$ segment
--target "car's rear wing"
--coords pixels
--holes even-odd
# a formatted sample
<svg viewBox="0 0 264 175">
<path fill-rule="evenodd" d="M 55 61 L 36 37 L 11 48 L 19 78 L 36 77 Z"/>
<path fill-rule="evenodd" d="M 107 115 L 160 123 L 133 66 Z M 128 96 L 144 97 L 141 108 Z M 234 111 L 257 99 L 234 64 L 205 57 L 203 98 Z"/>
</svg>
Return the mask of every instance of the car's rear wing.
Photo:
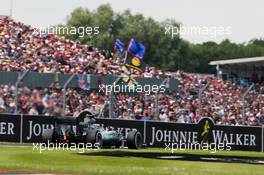
<svg viewBox="0 0 264 175">
<path fill-rule="evenodd" d="M 91 119 L 91 124 L 95 122 L 95 119 L 97 115 L 92 112 L 88 110 L 83 110 L 85 111 L 80 112 L 78 116 L 77 117 L 69 116 L 58 117 L 54 117 L 56 125 L 57 124 L 74 125 L 80 125 L 83 121 L 84 123 L 85 118 L 89 118 L 90 121 Z"/>
</svg>

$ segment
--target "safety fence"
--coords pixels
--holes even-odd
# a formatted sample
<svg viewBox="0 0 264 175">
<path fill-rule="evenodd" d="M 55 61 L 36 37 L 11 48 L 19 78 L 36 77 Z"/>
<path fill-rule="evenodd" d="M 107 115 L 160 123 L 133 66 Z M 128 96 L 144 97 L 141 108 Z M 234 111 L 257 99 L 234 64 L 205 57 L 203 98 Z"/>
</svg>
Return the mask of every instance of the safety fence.
<svg viewBox="0 0 264 175">
<path fill-rule="evenodd" d="M 125 136 L 131 129 L 135 129 L 141 132 L 143 136 L 143 142 L 146 147 L 155 147 L 167 149 L 172 149 L 173 146 L 183 144 L 185 149 L 198 149 L 197 143 L 207 143 L 217 149 L 230 150 L 255 151 L 263 152 L 264 146 L 264 127 L 231 126 L 219 125 L 215 125 L 213 121 L 209 118 L 202 118 L 198 124 L 169 123 L 165 122 L 131 120 L 111 119 L 97 118 L 96 121 L 101 127 L 114 129 L 121 133 Z M 55 117 L 49 116 L 40 116 L 18 115 L 14 115 L 0 114 L 0 141 L 5 142 L 14 142 L 25 143 L 42 142 L 42 133 L 44 129 L 54 128 Z"/>
<path fill-rule="evenodd" d="M 42 88 L 50 87 L 51 84 L 57 83 L 59 87 L 61 87 L 65 86 L 65 84 L 70 88 L 75 88 L 79 87 L 78 81 L 80 77 L 88 84 L 90 88 L 94 89 L 98 89 L 100 84 L 102 82 L 107 85 L 110 85 L 114 83 L 118 77 L 119 76 L 107 75 L 82 74 L 72 74 L 50 73 L 41 73 L 28 71 L 24 72 L 6 72 L 0 71 L 0 85 L 14 85 L 17 83 L 21 83 L 26 86 L 32 87 L 33 88 L 37 87 Z M 139 84 L 144 85 L 157 85 L 161 84 L 164 80 L 166 78 L 144 78 L 136 77 L 135 79 Z M 173 91 L 177 90 L 179 82 L 175 79 L 171 79 L 169 83 L 168 90 Z"/>
</svg>

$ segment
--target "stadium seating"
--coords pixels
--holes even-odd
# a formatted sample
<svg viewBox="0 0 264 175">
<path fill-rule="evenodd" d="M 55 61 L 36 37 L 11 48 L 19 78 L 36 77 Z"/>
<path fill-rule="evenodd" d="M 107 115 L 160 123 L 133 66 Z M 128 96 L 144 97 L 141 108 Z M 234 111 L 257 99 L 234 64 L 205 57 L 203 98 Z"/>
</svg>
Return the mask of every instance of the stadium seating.
<svg viewBox="0 0 264 175">
<path fill-rule="evenodd" d="M 145 72 L 134 71 L 133 74 L 140 77 L 168 77 L 180 80 L 179 91 L 171 94 L 160 94 L 158 99 L 159 103 L 159 116 L 155 119 L 155 95 L 135 94 L 132 96 L 128 94 L 117 94 L 115 97 L 115 117 L 136 120 L 151 120 L 158 119 L 162 121 L 166 121 L 186 123 L 195 123 L 203 116 L 212 117 L 218 124 L 235 125 L 242 125 L 243 109 L 243 105 L 245 105 L 246 124 L 252 126 L 264 124 L 264 103 L 263 84 L 258 84 L 254 89 L 250 91 L 245 103 L 242 101 L 243 87 L 237 84 L 222 81 L 216 77 L 204 75 L 186 73 L 181 71 L 173 72 L 164 72 L 153 67 L 149 67 Z M 107 51 L 101 51 L 91 46 L 83 45 L 54 34 L 41 34 L 35 29 L 22 23 L 13 20 L 9 18 L 0 18 L 0 71 L 22 71 L 29 70 L 34 72 L 45 73 L 57 72 L 65 74 L 88 73 L 88 74 L 117 75 L 121 75 L 124 58 L 116 56 Z M 61 90 L 53 87 L 42 89 L 33 89 L 29 87 L 21 86 L 18 92 L 18 113 L 37 115 L 54 115 L 58 116 L 62 114 L 63 94 Z M 105 101 L 110 97 L 94 91 L 87 92 L 80 89 L 74 89 L 68 88 L 66 93 L 67 97 L 65 115 L 75 116 L 82 110 L 88 108 L 100 113 Z M 13 114 L 15 111 L 15 87 L 11 85 L 0 86 L 0 112 Z M 202 110 L 198 112 L 199 106 L 198 91 L 209 81 L 211 82 L 207 90 L 203 93 Z"/>
</svg>

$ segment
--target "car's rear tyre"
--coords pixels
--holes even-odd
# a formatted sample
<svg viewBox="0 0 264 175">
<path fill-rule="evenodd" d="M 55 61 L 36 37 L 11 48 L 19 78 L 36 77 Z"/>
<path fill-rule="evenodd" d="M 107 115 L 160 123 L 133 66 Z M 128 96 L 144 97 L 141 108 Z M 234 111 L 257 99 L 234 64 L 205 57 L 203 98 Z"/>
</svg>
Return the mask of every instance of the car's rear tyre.
<svg viewBox="0 0 264 175">
<path fill-rule="evenodd" d="M 44 129 L 42 133 L 42 138 L 43 142 L 49 142 L 47 141 L 52 142 L 53 141 L 53 137 L 54 129 Z"/>
<path fill-rule="evenodd" d="M 135 130 L 131 131 L 130 131 L 127 136 L 127 145 L 129 149 L 140 149 L 142 146 L 142 137 L 141 133 Z"/>
<path fill-rule="evenodd" d="M 101 133 L 99 131 L 95 129 L 89 129 L 86 134 L 85 138 L 85 142 L 87 143 L 91 143 L 93 147 L 102 148 L 102 144 L 103 142 Z"/>
</svg>

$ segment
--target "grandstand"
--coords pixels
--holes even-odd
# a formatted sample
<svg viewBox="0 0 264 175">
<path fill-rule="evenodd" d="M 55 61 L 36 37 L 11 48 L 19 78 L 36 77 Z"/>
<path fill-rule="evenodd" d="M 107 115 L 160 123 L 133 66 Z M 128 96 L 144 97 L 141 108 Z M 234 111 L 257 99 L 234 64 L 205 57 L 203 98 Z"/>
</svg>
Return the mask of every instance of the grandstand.
<svg viewBox="0 0 264 175">
<path fill-rule="evenodd" d="M 237 81 L 237 80 L 241 81 L 242 79 L 242 83 L 246 81 L 246 82 L 263 83 L 264 81 L 264 57 L 251 57 L 253 58 L 248 58 L 228 59 L 224 60 L 212 61 L 208 64 L 211 65 L 216 66 L 217 74 L 219 75 L 225 80 Z"/>
<path fill-rule="evenodd" d="M 264 124 L 264 88 L 263 83 L 256 84 L 249 92 L 247 98 L 242 98 L 245 91 L 246 87 L 242 85 L 228 81 L 224 81 L 218 77 L 210 76 L 199 74 L 190 74 L 179 70 L 176 72 L 165 72 L 156 68 L 148 66 L 145 72 L 141 72 L 133 69 L 130 73 L 137 77 L 158 79 L 167 78 L 178 81 L 179 85 L 177 91 L 173 91 L 161 94 L 153 94 L 147 95 L 143 93 L 134 95 L 121 93 L 116 94 L 113 101 L 114 105 L 105 105 L 105 101 L 110 101 L 110 96 L 106 94 L 100 94 L 97 89 L 89 88 L 89 82 L 83 81 L 86 85 L 82 86 L 69 87 L 62 91 L 63 86 L 55 86 L 58 80 L 52 78 L 53 82 L 50 86 L 42 87 L 34 87 L 23 84 L 23 80 L 18 84 L 7 82 L 0 87 L 0 112 L 12 114 L 49 115 L 53 115 L 58 116 L 62 115 L 75 116 L 81 111 L 87 108 L 99 113 L 105 108 L 105 117 L 109 117 L 107 111 L 114 111 L 114 117 L 119 118 L 133 120 L 155 120 L 186 123 L 196 123 L 202 116 L 211 117 L 217 124 L 234 125 L 250 125 L 252 126 Z M 122 74 L 122 69 L 124 62 L 124 58 L 113 54 L 107 51 L 100 51 L 96 48 L 78 43 L 54 34 L 42 34 L 34 32 L 36 30 L 30 26 L 14 20 L 8 17 L 0 17 L 0 71 L 5 72 L 28 72 L 38 73 L 40 77 L 47 73 L 55 73 L 55 75 L 113 75 L 118 76 Z M 232 72 L 226 72 L 225 66 L 241 65 L 248 64 L 247 59 L 240 59 L 238 60 L 231 60 L 211 62 L 210 65 L 216 65 L 221 66 L 222 75 Z M 263 60 L 263 57 L 250 60 L 252 64 L 260 59 Z M 207 88 L 203 89 L 207 83 Z"/>
</svg>

